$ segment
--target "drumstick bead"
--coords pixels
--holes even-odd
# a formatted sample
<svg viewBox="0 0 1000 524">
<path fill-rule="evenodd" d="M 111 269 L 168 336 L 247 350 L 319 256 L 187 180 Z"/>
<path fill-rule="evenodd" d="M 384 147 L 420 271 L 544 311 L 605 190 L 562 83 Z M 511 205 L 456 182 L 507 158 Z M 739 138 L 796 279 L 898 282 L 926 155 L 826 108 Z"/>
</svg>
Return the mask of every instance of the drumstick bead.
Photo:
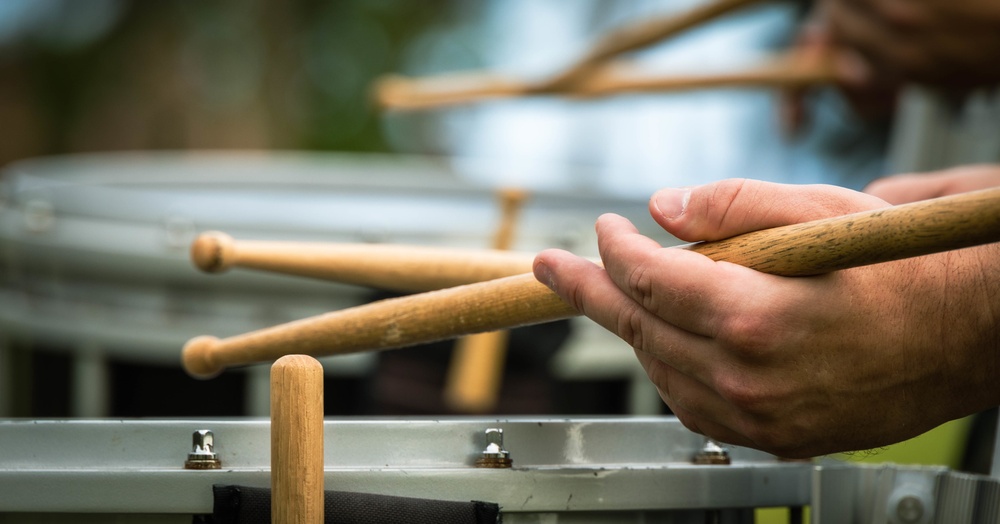
<svg viewBox="0 0 1000 524">
<path fill-rule="evenodd" d="M 192 244 L 190 250 L 190 257 L 195 266 L 206 273 L 220 273 L 228 270 L 234 262 L 236 256 L 233 238 L 228 234 L 217 231 L 209 231 L 199 235 Z"/>
</svg>

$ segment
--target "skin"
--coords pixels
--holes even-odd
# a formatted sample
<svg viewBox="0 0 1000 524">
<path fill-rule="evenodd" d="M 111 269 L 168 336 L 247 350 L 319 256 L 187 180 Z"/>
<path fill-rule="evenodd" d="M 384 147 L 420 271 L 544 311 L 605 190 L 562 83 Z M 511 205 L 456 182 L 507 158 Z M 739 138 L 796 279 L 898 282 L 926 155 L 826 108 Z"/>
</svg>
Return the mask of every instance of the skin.
<svg viewBox="0 0 1000 524">
<path fill-rule="evenodd" d="M 788 458 L 802 458 L 843 451 L 874 448 L 913 437 L 940 424 L 1000 404 L 1000 259 L 1000 245 L 989 245 L 804 278 L 776 277 L 686 251 L 664 248 L 640 234 L 624 217 L 604 214 L 596 224 L 603 267 L 561 250 L 546 250 L 535 258 L 534 275 L 578 310 L 629 343 L 661 397 L 686 427 L 723 442 L 755 448 Z M 666 230 L 684 241 L 715 240 L 750 231 L 887 206 L 881 197 L 830 186 L 790 186 L 751 180 L 728 180 L 688 189 L 663 189 L 651 198 L 650 214 Z M 924 193 L 935 196 L 949 187 L 966 187 L 930 176 Z M 889 196 L 904 178 L 872 185 L 872 191 Z M 993 167 L 991 182 L 1000 183 L 1000 168 Z"/>
<path fill-rule="evenodd" d="M 997 66 L 1000 51 L 1000 4 L 994 0 L 826 0 L 821 6 L 823 22 L 834 45 L 842 48 L 868 69 L 862 74 L 856 69 L 843 76 L 845 81 L 861 86 L 865 84 L 897 84 L 908 81 L 948 88 L 966 89 L 1000 83 L 1000 70 Z"/>
<path fill-rule="evenodd" d="M 873 122 L 884 121 L 892 116 L 901 87 L 911 82 L 927 86 L 958 100 L 976 88 L 994 88 L 1000 84 L 1000 3 L 995 0 L 821 0 L 800 32 L 796 46 L 803 53 L 831 53 L 838 89 L 861 118 Z M 803 100 L 807 93 L 803 90 L 789 90 L 784 93 L 780 117 L 785 130 L 792 136 L 806 125 L 808 117 Z"/>
</svg>

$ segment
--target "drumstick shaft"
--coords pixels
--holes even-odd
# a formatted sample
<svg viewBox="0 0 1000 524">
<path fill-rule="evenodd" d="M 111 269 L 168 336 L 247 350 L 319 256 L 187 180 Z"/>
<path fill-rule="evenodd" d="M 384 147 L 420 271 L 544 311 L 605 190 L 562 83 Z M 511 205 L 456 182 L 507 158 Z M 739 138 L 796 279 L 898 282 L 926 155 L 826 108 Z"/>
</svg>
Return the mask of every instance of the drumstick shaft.
<svg viewBox="0 0 1000 524">
<path fill-rule="evenodd" d="M 660 92 L 720 88 L 745 87 L 755 87 L 779 89 L 784 88 L 796 88 L 833 83 L 836 77 L 828 56 L 818 56 L 808 60 L 789 56 L 755 68 L 739 71 L 709 74 L 678 76 L 667 76 L 618 70 L 610 70 L 605 73 L 597 73 L 580 84 L 572 91 L 572 95 L 593 97 L 630 92 Z"/>
<path fill-rule="evenodd" d="M 582 59 L 562 73 L 535 88 L 536 91 L 554 90 L 566 85 L 575 83 L 580 79 L 589 75 L 596 67 L 610 59 L 625 53 L 643 48 L 738 9 L 760 2 L 762 0 L 717 0 L 702 4 L 680 14 L 649 19 L 619 28 L 603 36 Z"/>
<path fill-rule="evenodd" d="M 445 382 L 444 397 L 446 404 L 455 411 L 470 413 L 483 413 L 493 410 L 498 401 L 505 365 L 505 359 L 507 351 L 508 332 L 500 330 L 473 334 L 462 338 L 457 342 L 453 352 Z M 528 195 L 523 191 L 510 189 L 499 192 L 501 218 L 492 246 L 498 250 L 508 250 L 513 243 L 514 232 L 520 210 Z"/>
<path fill-rule="evenodd" d="M 798 64 L 793 60 L 776 60 L 776 63 L 733 72 L 680 75 L 638 74 L 621 67 L 607 67 L 571 85 L 557 89 L 537 90 L 527 83 L 500 78 L 494 75 L 459 74 L 423 79 L 411 79 L 397 76 L 385 79 L 377 88 L 377 97 L 383 107 L 400 110 L 412 110 L 451 106 L 491 99 L 497 99 L 539 94 L 558 94 L 581 97 L 595 97 L 634 92 L 662 92 L 735 87 L 760 88 L 793 88 L 834 83 L 835 77 L 832 70 L 826 67 L 812 67 Z"/>
<path fill-rule="evenodd" d="M 195 376 L 212 376 L 228 366 L 272 360 L 287 353 L 302 353 L 316 356 L 394 348 L 480 332 L 550 321 L 572 316 L 578 313 L 529 273 L 496 280 L 383 301 L 326 314 L 221 340 L 209 336 L 190 340 L 184 351 L 184 366 Z M 1000 241 L 1000 188 L 996 188 L 860 213 L 753 232 L 722 241 L 684 246 L 715 260 L 732 262 L 771 274 L 790 276 L 814 275 L 864 265 Z"/>
<path fill-rule="evenodd" d="M 233 267 L 247 268 L 314 278 L 404 292 L 426 291 L 494 279 L 530 271 L 534 255 L 493 250 L 470 250 L 416 246 L 373 244 L 347 244 L 235 240 L 221 232 L 208 232 L 199 236 L 192 245 L 191 257 L 195 265 L 206 272 L 221 272 Z"/>
<path fill-rule="evenodd" d="M 323 418 L 324 414 L 323 371 L 321 364 L 312 357 L 304 355 L 287 355 L 277 360 L 271 367 L 271 448 L 272 522 L 293 524 L 322 523 L 324 519 L 324 435 Z"/>
</svg>

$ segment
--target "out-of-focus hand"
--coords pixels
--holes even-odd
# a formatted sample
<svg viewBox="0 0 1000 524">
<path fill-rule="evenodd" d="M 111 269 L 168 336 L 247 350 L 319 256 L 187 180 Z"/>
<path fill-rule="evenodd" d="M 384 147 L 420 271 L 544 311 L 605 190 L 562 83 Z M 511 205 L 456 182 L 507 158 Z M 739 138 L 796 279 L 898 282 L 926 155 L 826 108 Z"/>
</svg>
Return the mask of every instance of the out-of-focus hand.
<svg viewBox="0 0 1000 524">
<path fill-rule="evenodd" d="M 931 85 L 964 89 L 1000 83 L 1000 3 L 995 0 L 822 0 L 822 19 L 834 45 L 850 55 L 849 60 L 854 61 L 853 70 L 842 75 L 845 82 L 852 82 L 859 88 L 912 81 Z"/>
<path fill-rule="evenodd" d="M 828 61 L 836 75 L 837 88 L 858 116 L 867 122 L 885 122 L 892 117 L 896 107 L 900 85 L 896 83 L 885 83 L 874 77 L 868 64 L 848 49 L 835 47 L 820 11 L 810 21 L 802 26 L 794 44 L 794 51 L 801 60 Z M 809 117 L 806 100 L 813 88 L 791 88 L 782 90 L 779 108 L 779 116 L 782 128 L 788 136 L 793 136 L 806 127 Z"/>
<path fill-rule="evenodd" d="M 604 215 L 597 222 L 600 253 L 606 269 L 563 251 L 549 250 L 537 255 L 535 276 L 583 313 L 633 345 L 636 355 L 665 402 L 688 428 L 724 442 L 756 448 L 789 458 L 876 447 L 910 438 L 946 421 L 1000 404 L 1000 334 L 1000 247 L 992 245 L 847 270 L 817 277 L 785 278 L 710 259 L 690 251 L 660 247 L 620 216 Z M 885 202 L 873 196 L 830 186 L 791 186 L 744 180 L 730 180 L 684 190 L 667 188 L 654 195 L 649 208 L 655 220 L 668 231 L 686 241 L 721 239 L 745 232 L 885 206 Z"/>
<path fill-rule="evenodd" d="M 926 173 L 895 175 L 874 181 L 865 188 L 864 192 L 873 195 L 893 204 L 900 204 L 955 194 L 1000 186 L 1000 165 L 972 165 L 958 167 L 934 173 Z"/>
</svg>

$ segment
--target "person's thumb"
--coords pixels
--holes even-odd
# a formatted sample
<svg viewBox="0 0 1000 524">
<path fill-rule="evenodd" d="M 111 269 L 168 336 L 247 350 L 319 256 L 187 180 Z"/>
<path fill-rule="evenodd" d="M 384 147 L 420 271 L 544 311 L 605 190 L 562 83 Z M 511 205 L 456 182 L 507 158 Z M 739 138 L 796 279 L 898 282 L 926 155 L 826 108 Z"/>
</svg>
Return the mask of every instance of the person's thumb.
<svg viewBox="0 0 1000 524">
<path fill-rule="evenodd" d="M 876 197 L 836 186 L 820 185 L 790 185 L 743 179 L 730 179 L 695 187 L 662 189 L 652 196 L 649 206 L 652 218 L 668 232 L 682 240 L 691 242 L 723 239 L 747 232 L 888 206 L 886 202 Z"/>
</svg>

